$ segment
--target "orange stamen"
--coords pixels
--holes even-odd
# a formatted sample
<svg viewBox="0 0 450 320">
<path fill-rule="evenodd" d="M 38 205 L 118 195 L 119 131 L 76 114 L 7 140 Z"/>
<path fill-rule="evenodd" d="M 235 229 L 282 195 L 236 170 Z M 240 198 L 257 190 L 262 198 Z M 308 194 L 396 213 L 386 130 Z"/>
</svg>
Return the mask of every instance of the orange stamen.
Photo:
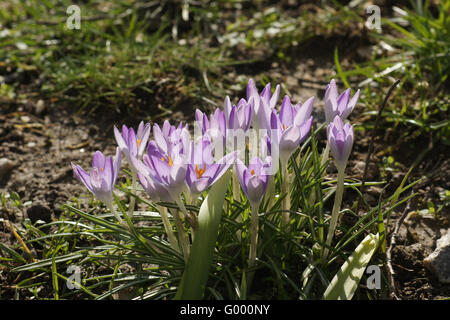
<svg viewBox="0 0 450 320">
<path fill-rule="evenodd" d="M 141 140 L 142 139 L 137 139 L 137 147 L 139 148 Z"/>
<path fill-rule="evenodd" d="M 197 178 L 200 179 L 204 173 L 206 169 L 206 165 L 204 164 L 202 169 L 200 169 L 198 168 L 198 164 L 196 164 L 195 169 L 196 175 L 197 173 Z"/>
<path fill-rule="evenodd" d="M 253 169 L 250 171 L 251 175 L 254 175 L 255 173 L 255 171 Z"/>
</svg>

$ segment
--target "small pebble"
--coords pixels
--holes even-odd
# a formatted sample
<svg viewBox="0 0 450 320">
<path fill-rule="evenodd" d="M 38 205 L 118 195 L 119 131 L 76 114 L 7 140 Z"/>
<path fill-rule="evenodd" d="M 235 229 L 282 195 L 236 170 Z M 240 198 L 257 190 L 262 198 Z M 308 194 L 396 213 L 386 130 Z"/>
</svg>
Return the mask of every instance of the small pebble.
<svg viewBox="0 0 450 320">
<path fill-rule="evenodd" d="M 11 171 L 14 166 L 14 162 L 6 158 L 1 158 L 0 161 L 0 179 L 1 179 L 5 176 Z"/>
</svg>

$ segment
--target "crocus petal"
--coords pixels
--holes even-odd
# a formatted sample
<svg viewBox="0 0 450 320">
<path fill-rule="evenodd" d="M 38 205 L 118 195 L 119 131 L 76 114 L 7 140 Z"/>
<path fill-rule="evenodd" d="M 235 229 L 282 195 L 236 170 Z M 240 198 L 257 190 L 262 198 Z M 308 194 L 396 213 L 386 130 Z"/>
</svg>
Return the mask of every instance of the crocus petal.
<svg viewBox="0 0 450 320">
<path fill-rule="evenodd" d="M 247 88 L 246 91 L 246 99 L 249 100 L 250 98 L 251 97 L 258 96 L 258 92 L 254 81 L 251 77 L 248 82 Z"/>
<path fill-rule="evenodd" d="M 117 143 L 122 152 L 129 155 L 129 152 L 128 147 L 125 141 L 122 136 L 122 135 L 119 131 L 115 125 L 114 127 L 114 135 Z"/>
<path fill-rule="evenodd" d="M 138 148 L 138 155 L 141 156 L 142 156 L 144 151 L 145 151 L 146 147 L 150 134 L 151 128 L 149 123 L 145 124 L 146 125 L 142 128 L 141 129 L 141 124 L 143 125 L 143 120 L 139 126 L 137 137 L 140 141 Z"/>
<path fill-rule="evenodd" d="M 246 194 L 249 200 L 253 206 L 258 206 L 262 200 L 266 190 L 268 180 L 268 176 L 266 175 L 262 175 L 264 176 L 252 176 L 248 179 L 247 186 L 247 192 Z"/>
<path fill-rule="evenodd" d="M 265 87 L 261 93 L 261 99 L 263 99 L 270 107 L 271 90 L 271 85 L 269 82 Z"/>
<path fill-rule="evenodd" d="M 96 151 L 93 157 L 92 163 L 92 167 L 94 167 L 101 171 L 102 171 L 105 163 L 105 157 L 101 151 Z"/>
<path fill-rule="evenodd" d="M 168 152 L 168 148 L 166 140 L 164 135 L 160 128 L 156 123 L 153 127 L 153 135 L 154 141 L 158 147 L 162 150 L 163 153 L 167 153 Z M 169 130 L 168 128 L 167 131 Z"/>
<path fill-rule="evenodd" d="M 351 89 L 349 88 L 340 94 L 337 100 L 337 107 L 339 114 L 342 114 L 346 109 L 349 101 Z"/>
<path fill-rule="evenodd" d="M 350 114 L 353 110 L 359 98 L 360 92 L 359 88 L 357 91 L 348 103 L 348 104 L 344 111 L 342 112 L 341 117 L 342 119 L 346 119 Z"/>
<path fill-rule="evenodd" d="M 81 181 L 86 187 L 87 188 L 92 192 L 93 189 L 90 180 L 90 176 L 88 172 L 87 172 L 78 165 L 71 163 L 74 173 L 75 177 Z"/>
<path fill-rule="evenodd" d="M 135 132 L 133 128 L 130 128 L 128 132 L 128 148 L 130 152 L 130 155 L 136 157 L 138 156 L 138 153 L 137 140 Z"/>
<path fill-rule="evenodd" d="M 122 158 L 121 153 L 119 147 L 117 147 L 116 150 L 116 154 L 114 159 L 113 172 L 113 180 L 112 185 L 114 185 L 116 181 L 121 165 Z"/>
<path fill-rule="evenodd" d="M 280 85 L 277 85 L 273 95 L 272 96 L 270 100 L 269 106 L 271 109 L 275 108 L 277 102 L 280 94 L 280 89 L 281 89 Z"/>
<path fill-rule="evenodd" d="M 231 102 L 229 96 L 226 96 L 225 100 L 224 101 L 224 105 L 225 119 L 227 124 L 229 124 L 230 114 L 232 107 Z"/>
<path fill-rule="evenodd" d="M 311 115 L 313 107 L 314 101 L 314 97 L 310 97 L 299 109 L 295 117 L 294 121 L 294 125 L 300 125 L 304 123 Z"/>
<path fill-rule="evenodd" d="M 294 117 L 294 111 L 289 96 L 285 95 L 283 99 L 280 111 L 279 118 L 281 122 L 285 129 L 292 124 Z"/>
</svg>

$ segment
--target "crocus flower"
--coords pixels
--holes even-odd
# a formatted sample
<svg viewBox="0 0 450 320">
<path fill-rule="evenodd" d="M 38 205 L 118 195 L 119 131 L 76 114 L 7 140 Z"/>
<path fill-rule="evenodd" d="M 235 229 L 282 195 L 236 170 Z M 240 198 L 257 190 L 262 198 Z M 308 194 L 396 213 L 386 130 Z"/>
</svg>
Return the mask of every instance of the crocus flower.
<svg viewBox="0 0 450 320">
<path fill-rule="evenodd" d="M 246 132 L 250 127 L 252 115 L 252 111 L 254 100 L 252 97 L 248 102 L 244 99 L 240 100 L 237 105 L 232 106 L 231 102 L 229 97 L 227 96 L 224 103 L 224 109 L 227 129 L 238 130 L 236 129 L 241 129 Z"/>
<path fill-rule="evenodd" d="M 226 134 L 226 123 L 225 114 L 221 109 L 217 108 L 214 113 L 210 115 L 209 119 L 204 113 L 197 109 L 195 113 L 196 124 L 200 130 L 202 135 L 209 137 L 213 141 L 217 141 L 218 138 L 222 139 L 222 146 L 225 142 Z"/>
<path fill-rule="evenodd" d="M 340 116 L 342 120 L 345 120 L 353 110 L 357 102 L 359 97 L 360 92 L 359 88 L 351 99 L 350 98 L 351 89 L 349 88 L 342 93 L 338 97 L 338 92 L 336 84 L 334 78 L 327 87 L 325 93 L 325 105 L 324 107 L 325 111 L 326 121 L 328 123 L 332 122 L 336 115 Z"/>
<path fill-rule="evenodd" d="M 328 141 L 332 153 L 338 170 L 344 170 L 346 166 L 352 148 L 354 137 L 354 133 L 353 126 L 348 123 L 344 124 L 341 118 L 337 115 L 336 115 L 333 122 L 330 123 L 327 129 L 327 133 Z"/>
<path fill-rule="evenodd" d="M 187 170 L 187 164 L 184 155 L 172 150 L 168 153 L 163 152 L 155 145 L 149 142 L 148 150 L 148 154 L 144 154 L 143 159 L 143 164 L 139 159 L 131 158 L 132 164 L 143 177 L 154 180 L 159 185 L 165 188 L 174 201 L 180 196 L 183 191 Z"/>
<path fill-rule="evenodd" d="M 87 172 L 78 165 L 72 163 L 72 167 L 76 178 L 80 180 L 100 201 L 104 202 L 107 206 L 111 206 L 113 202 L 113 190 L 121 163 L 121 153 L 119 147 L 117 147 L 114 161 L 111 156 L 105 157 L 102 152 L 96 151 L 93 157 L 92 166 L 90 173 Z"/>
<path fill-rule="evenodd" d="M 151 128 L 149 123 L 145 124 L 141 120 L 136 134 L 133 128 L 129 128 L 125 125 L 122 126 L 122 130 L 121 134 L 115 125 L 114 128 L 114 134 L 117 142 L 120 149 L 125 155 L 129 163 L 131 163 L 130 157 L 142 157 L 145 150 L 150 133 Z"/>
<path fill-rule="evenodd" d="M 196 196 L 204 191 L 218 180 L 228 169 L 234 162 L 236 158 L 237 152 L 235 152 L 228 154 L 216 162 L 214 159 L 211 142 L 205 137 L 195 145 L 192 141 L 191 156 L 191 161 L 188 167 L 186 178 L 187 185 L 192 195 Z"/>
<path fill-rule="evenodd" d="M 243 162 L 238 159 L 236 165 L 237 172 L 241 186 L 245 194 L 253 207 L 258 207 L 262 200 L 264 196 L 269 180 L 268 169 L 271 165 L 271 158 L 267 157 L 264 162 L 258 157 L 256 157 L 251 160 L 247 168 Z"/>
<path fill-rule="evenodd" d="M 161 201 L 168 202 L 172 202 L 171 196 L 165 187 L 154 179 L 150 177 L 156 173 L 152 173 L 152 165 L 148 162 L 150 158 L 146 157 L 144 160 L 144 168 L 140 167 L 141 163 L 136 165 L 141 168 L 140 169 L 137 174 L 139 181 L 144 189 L 150 197 L 152 201 L 156 203 Z"/>
<path fill-rule="evenodd" d="M 270 115 L 272 111 L 275 107 L 277 103 L 280 93 L 280 85 L 277 85 L 273 95 L 271 93 L 271 85 L 272 84 L 268 83 L 260 94 L 259 94 L 254 81 L 250 79 L 247 86 L 247 102 L 250 98 L 254 98 L 253 115 L 253 126 L 257 129 L 268 129 L 270 124 Z"/>
<path fill-rule="evenodd" d="M 190 143 L 190 135 L 187 127 L 180 123 L 178 127 L 172 125 L 166 120 L 163 125 L 162 130 L 156 123 L 153 127 L 153 134 L 154 140 L 149 142 L 149 146 L 152 145 L 153 149 L 157 148 L 163 153 L 168 155 L 173 153 L 178 154 L 184 155 L 188 155 Z"/>
<path fill-rule="evenodd" d="M 292 106 L 289 96 L 285 96 L 283 100 L 279 115 L 277 115 L 275 110 L 272 110 L 271 117 L 271 129 L 276 131 L 272 132 L 276 138 L 275 141 L 278 141 L 279 152 L 282 165 L 286 165 L 289 158 L 302 141 L 306 138 L 311 128 L 313 118 L 312 118 L 311 114 L 314 101 L 314 97 L 309 98 L 303 105 L 299 103 L 294 106 Z"/>
</svg>

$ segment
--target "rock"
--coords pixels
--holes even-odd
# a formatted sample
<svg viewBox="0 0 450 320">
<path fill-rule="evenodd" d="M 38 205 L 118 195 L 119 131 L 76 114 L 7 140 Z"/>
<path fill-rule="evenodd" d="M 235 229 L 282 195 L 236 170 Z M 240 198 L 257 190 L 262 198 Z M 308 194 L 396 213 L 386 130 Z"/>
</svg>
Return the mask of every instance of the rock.
<svg viewBox="0 0 450 320">
<path fill-rule="evenodd" d="M 45 221 L 46 222 L 50 222 L 51 220 L 51 211 L 49 207 L 45 205 L 38 203 L 27 209 L 27 214 L 32 223 L 34 223 L 39 220 Z"/>
<path fill-rule="evenodd" d="M 440 282 L 443 283 L 450 284 L 450 229 L 448 229 L 446 234 L 436 241 L 436 250 L 423 260 L 424 266 L 431 271 L 437 275 Z"/>
<path fill-rule="evenodd" d="M 1 158 L 0 161 L 0 180 L 4 180 L 2 179 L 7 176 L 10 173 L 14 166 L 14 162 L 6 158 Z"/>
<path fill-rule="evenodd" d="M 44 102 L 41 98 L 40 100 L 38 100 L 35 106 L 35 112 L 37 115 L 41 115 L 42 114 L 46 111 L 46 107 Z"/>
</svg>

